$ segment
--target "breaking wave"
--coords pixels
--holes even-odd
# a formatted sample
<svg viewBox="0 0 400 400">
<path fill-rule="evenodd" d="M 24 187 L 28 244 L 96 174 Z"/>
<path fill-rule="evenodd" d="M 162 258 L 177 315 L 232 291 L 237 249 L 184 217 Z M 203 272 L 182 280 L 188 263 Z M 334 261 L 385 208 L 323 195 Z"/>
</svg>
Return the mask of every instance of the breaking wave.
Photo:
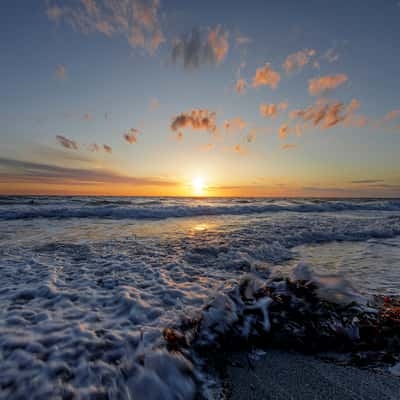
<svg viewBox="0 0 400 400">
<path fill-rule="evenodd" d="M 0 220 L 47 218 L 65 219 L 70 218 L 94 218 L 151 220 L 204 216 L 239 215 L 284 212 L 311 213 L 329 212 L 364 211 L 388 211 L 395 212 L 400 211 L 400 200 L 379 200 L 375 199 L 359 200 L 312 200 L 234 199 L 180 199 L 170 198 L 134 199 L 110 198 L 106 199 L 94 198 L 77 198 L 67 199 L 47 198 L 43 199 L 39 198 L 22 199 L 16 198 L 2 198 L 0 202 Z"/>
</svg>

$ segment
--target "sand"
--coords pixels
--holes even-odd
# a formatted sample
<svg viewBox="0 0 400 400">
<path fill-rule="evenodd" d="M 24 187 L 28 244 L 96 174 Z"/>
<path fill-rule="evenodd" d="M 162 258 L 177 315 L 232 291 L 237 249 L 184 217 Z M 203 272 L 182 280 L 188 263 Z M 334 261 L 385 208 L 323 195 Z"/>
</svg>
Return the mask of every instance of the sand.
<svg viewBox="0 0 400 400">
<path fill-rule="evenodd" d="M 337 365 L 323 361 L 311 356 L 274 350 L 269 350 L 266 354 L 257 360 L 249 362 L 248 355 L 244 352 L 230 354 L 226 362 L 223 374 L 229 400 L 250 400 L 254 399 L 293 400 L 321 399 L 326 400 L 400 400 L 400 378 L 353 367 Z"/>
</svg>

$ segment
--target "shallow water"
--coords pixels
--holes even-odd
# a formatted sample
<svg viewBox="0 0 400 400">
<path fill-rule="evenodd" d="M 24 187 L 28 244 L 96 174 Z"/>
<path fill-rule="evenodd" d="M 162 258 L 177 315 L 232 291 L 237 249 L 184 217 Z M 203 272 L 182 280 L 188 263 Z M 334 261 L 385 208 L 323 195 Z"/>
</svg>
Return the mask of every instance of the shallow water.
<svg viewBox="0 0 400 400">
<path fill-rule="evenodd" d="M 183 316 L 194 315 L 220 288 L 233 286 L 243 273 L 255 269 L 286 269 L 300 260 L 307 262 L 320 272 L 340 272 L 349 277 L 360 291 L 369 294 L 400 294 L 400 200 L 324 200 L 111 198 L 2 197 L 0 202 L 0 376 L 5 398 L 17 378 L 20 394 L 32 393 L 32 398 L 55 393 L 65 387 L 83 397 L 95 394 L 110 394 L 110 383 L 118 379 L 120 362 L 125 358 L 135 356 L 142 332 L 145 347 L 150 348 L 160 341 L 162 329 L 173 324 Z"/>
</svg>

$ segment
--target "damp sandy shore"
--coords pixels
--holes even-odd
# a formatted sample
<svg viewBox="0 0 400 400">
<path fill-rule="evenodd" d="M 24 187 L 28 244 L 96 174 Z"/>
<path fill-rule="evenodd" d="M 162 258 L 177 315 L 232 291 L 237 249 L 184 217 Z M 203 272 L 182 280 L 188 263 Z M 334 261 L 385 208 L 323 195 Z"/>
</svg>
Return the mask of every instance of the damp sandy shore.
<svg viewBox="0 0 400 400">
<path fill-rule="evenodd" d="M 337 365 L 320 360 L 312 356 L 274 350 L 270 350 L 258 360 L 250 360 L 246 352 L 230 353 L 223 369 L 223 378 L 226 388 L 226 396 L 228 400 L 258 400 L 262 399 L 281 400 L 372 400 L 400 400 L 400 378 L 392 375 L 381 374 L 366 370 L 353 367 Z"/>
</svg>

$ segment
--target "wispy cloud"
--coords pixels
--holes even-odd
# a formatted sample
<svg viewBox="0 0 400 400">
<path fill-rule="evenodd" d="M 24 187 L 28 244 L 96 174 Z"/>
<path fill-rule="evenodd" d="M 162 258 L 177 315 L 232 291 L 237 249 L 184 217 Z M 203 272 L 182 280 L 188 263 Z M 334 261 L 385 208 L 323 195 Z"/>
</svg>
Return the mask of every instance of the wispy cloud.
<svg viewBox="0 0 400 400">
<path fill-rule="evenodd" d="M 291 119 L 300 118 L 306 121 L 312 122 L 315 127 L 320 127 L 324 129 L 329 129 L 341 123 L 343 123 L 349 126 L 360 127 L 365 127 L 369 120 L 364 116 L 356 115 L 353 112 L 358 109 L 360 105 L 358 100 L 353 99 L 347 107 L 341 102 L 320 99 L 312 106 L 306 109 L 292 110 L 289 115 Z"/>
<path fill-rule="evenodd" d="M 235 91 L 236 89 L 237 93 L 241 94 L 245 92 L 247 84 L 245 80 L 243 79 L 238 79 L 236 82 L 235 87 Z"/>
<path fill-rule="evenodd" d="M 211 143 L 207 143 L 207 144 L 200 146 L 200 150 L 206 152 L 213 150 L 215 148 L 215 144 Z"/>
<path fill-rule="evenodd" d="M 89 121 L 93 120 L 93 115 L 90 113 L 88 112 L 83 115 L 83 119 L 86 121 Z"/>
<path fill-rule="evenodd" d="M 294 144 L 286 143 L 288 144 L 284 144 L 280 147 L 284 150 L 287 150 L 294 149 L 298 147 L 298 145 Z"/>
<path fill-rule="evenodd" d="M 252 39 L 249 37 L 241 35 L 235 37 L 235 41 L 236 45 L 243 45 L 248 44 L 252 42 Z"/>
<path fill-rule="evenodd" d="M 227 120 L 224 121 L 224 128 L 227 133 L 235 133 L 239 131 L 244 129 L 246 127 L 246 123 L 243 119 L 239 117 L 237 117 Z"/>
<path fill-rule="evenodd" d="M 388 122 L 397 119 L 400 115 L 400 109 L 396 109 L 389 112 L 383 117 L 383 121 L 386 122 Z"/>
<path fill-rule="evenodd" d="M 159 0 L 125 0 L 121 1 L 109 0 L 88 0 L 64 2 L 53 0 L 49 0 L 46 12 L 48 18 L 56 23 L 64 22 L 77 31 L 85 33 L 98 32 L 109 37 L 119 34 L 125 36 L 132 47 L 139 47 L 147 49 L 152 54 L 160 45 L 164 40 L 164 38 L 159 20 L 160 8 L 160 4 Z"/>
<path fill-rule="evenodd" d="M 101 145 L 94 143 L 93 143 L 86 146 L 87 150 L 91 151 L 92 152 L 98 152 L 103 151 L 109 154 L 113 153 L 112 152 L 112 147 L 108 145 L 105 144 Z"/>
<path fill-rule="evenodd" d="M 151 98 L 150 106 L 150 110 L 154 112 L 158 107 L 159 105 L 159 100 L 157 98 L 153 98 L 152 100 Z"/>
<path fill-rule="evenodd" d="M 316 56 L 316 51 L 312 49 L 305 49 L 292 54 L 291 54 L 287 57 L 283 65 L 283 66 L 285 70 L 288 74 L 292 72 L 293 70 L 300 69 L 309 63 L 312 57 Z"/>
<path fill-rule="evenodd" d="M 274 89 L 277 88 L 278 85 L 280 81 L 280 76 L 279 72 L 272 70 L 269 63 L 265 63 L 264 67 L 258 68 L 257 67 L 256 72 L 253 78 L 252 86 L 255 87 L 264 86 L 262 85 L 267 85 Z"/>
<path fill-rule="evenodd" d="M 211 112 L 206 109 L 194 109 L 188 112 L 184 112 L 174 117 L 173 118 L 170 127 L 173 132 L 178 132 L 184 129 L 189 128 L 193 130 L 202 130 L 207 131 L 210 133 L 215 134 L 217 130 L 216 121 L 216 112 Z"/>
<path fill-rule="evenodd" d="M 78 143 L 73 140 L 69 139 L 64 136 L 60 135 L 56 135 L 56 139 L 60 145 L 67 149 L 76 150 L 78 149 Z"/>
<path fill-rule="evenodd" d="M 324 59 L 331 63 L 338 61 L 340 56 L 339 55 L 338 50 L 335 48 L 330 48 L 324 53 L 323 58 Z"/>
<path fill-rule="evenodd" d="M 182 59 L 184 67 L 190 69 L 197 68 L 204 64 L 219 65 L 225 58 L 229 49 L 228 32 L 223 30 L 220 25 L 206 30 L 193 29 L 191 33 L 175 39 L 172 48 L 172 61 L 175 63 Z"/>
<path fill-rule="evenodd" d="M 279 128 L 279 132 L 278 134 L 280 139 L 285 139 L 287 137 L 288 133 L 288 124 L 286 123 L 280 126 L 282 127 Z"/>
<path fill-rule="evenodd" d="M 156 186 L 174 186 L 178 182 L 151 177 L 133 177 L 120 174 L 116 172 L 104 169 L 96 169 L 74 168 L 63 167 L 51 164 L 38 163 L 14 159 L 0 158 L 0 176 L 3 182 L 8 181 L 15 183 L 25 183 L 29 182 L 36 183 L 59 184 L 92 184 L 101 183 L 126 184 Z"/>
<path fill-rule="evenodd" d="M 384 181 L 385 180 L 377 179 L 364 179 L 362 180 L 354 180 L 350 182 L 353 184 L 372 184 L 383 183 Z"/>
<path fill-rule="evenodd" d="M 242 155 L 246 155 L 247 154 L 247 150 L 244 146 L 240 144 L 237 144 L 231 148 L 230 149 L 234 152 Z"/>
<path fill-rule="evenodd" d="M 65 66 L 61 65 L 58 65 L 55 70 L 55 75 L 56 73 L 57 78 L 62 79 L 64 79 L 66 76 L 66 71 Z"/>
<path fill-rule="evenodd" d="M 309 82 L 309 93 L 314 96 L 319 95 L 328 90 L 332 90 L 336 88 L 346 82 L 348 78 L 346 74 L 336 74 L 338 75 L 325 76 L 317 78 L 311 79 Z"/>
<path fill-rule="evenodd" d="M 130 128 L 127 132 L 123 134 L 123 136 L 124 140 L 130 144 L 136 144 L 138 141 L 138 134 L 142 133 L 137 129 L 135 128 Z"/>
</svg>

